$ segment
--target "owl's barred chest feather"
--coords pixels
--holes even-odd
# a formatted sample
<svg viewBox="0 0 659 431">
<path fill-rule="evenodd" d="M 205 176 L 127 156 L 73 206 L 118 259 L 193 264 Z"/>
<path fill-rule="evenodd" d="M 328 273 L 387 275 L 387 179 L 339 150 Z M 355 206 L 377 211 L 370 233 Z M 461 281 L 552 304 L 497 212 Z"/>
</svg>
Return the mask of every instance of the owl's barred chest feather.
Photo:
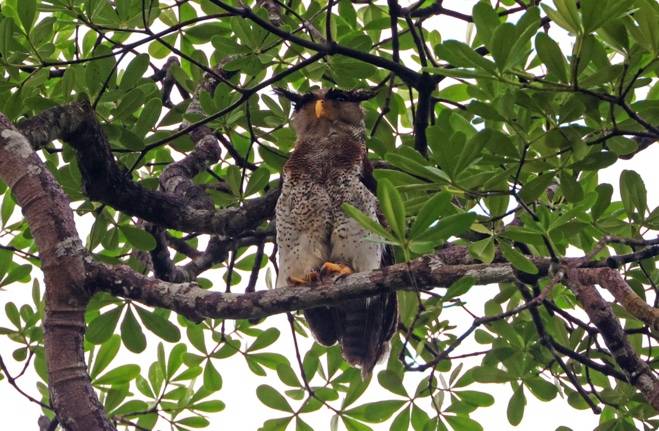
<svg viewBox="0 0 659 431">
<path fill-rule="evenodd" d="M 320 229 L 325 232 L 326 241 L 330 241 L 331 233 L 338 228 L 342 240 L 348 235 L 344 226 L 346 217 L 341 208 L 342 203 L 347 202 L 368 213 L 375 214 L 377 203 L 376 199 L 361 182 L 363 149 L 361 145 L 345 148 L 343 152 L 333 151 L 316 142 L 314 147 L 307 150 L 303 145 L 294 152 L 284 170 L 282 194 L 277 206 L 278 225 L 285 231 L 287 226 L 296 232 L 305 231 L 316 231 Z M 357 236 L 359 240 L 363 239 L 364 232 L 356 231 L 351 233 Z"/>
<path fill-rule="evenodd" d="M 321 268 L 348 268 L 356 273 L 381 268 L 385 246 L 342 210 L 342 204 L 349 203 L 374 220 L 378 220 L 378 201 L 365 182 L 372 188 L 371 166 L 366 158 L 365 131 L 362 113 L 357 103 L 343 102 L 330 97 L 333 93 L 322 91 L 300 99 L 293 122 L 298 138 L 293 152 L 284 167 L 282 189 L 276 208 L 276 230 L 279 260 L 277 287 L 311 283 L 316 280 Z M 376 362 L 384 356 L 396 327 L 397 317 L 397 302 L 395 293 L 384 293 L 372 297 L 351 299 L 329 307 L 324 306 L 303 310 L 306 321 L 317 342 L 326 345 L 340 343 L 343 356 L 349 363 L 361 367 L 363 376 L 369 375 Z"/>
<path fill-rule="evenodd" d="M 285 262 L 284 272 L 295 272 L 298 265 L 303 264 L 308 269 L 315 268 L 320 261 L 333 259 L 349 265 L 358 271 L 378 268 L 382 246 L 367 240 L 368 233 L 344 213 L 341 207 L 343 203 L 349 203 L 375 218 L 377 211 L 377 199 L 360 180 L 364 167 L 366 153 L 362 136 L 348 130 L 347 133 L 335 132 L 319 137 L 306 136 L 300 140 L 284 168 L 282 192 L 277 205 L 277 233 L 280 249 L 295 260 Z M 361 255 L 353 256 L 348 250 L 359 251 Z"/>
</svg>

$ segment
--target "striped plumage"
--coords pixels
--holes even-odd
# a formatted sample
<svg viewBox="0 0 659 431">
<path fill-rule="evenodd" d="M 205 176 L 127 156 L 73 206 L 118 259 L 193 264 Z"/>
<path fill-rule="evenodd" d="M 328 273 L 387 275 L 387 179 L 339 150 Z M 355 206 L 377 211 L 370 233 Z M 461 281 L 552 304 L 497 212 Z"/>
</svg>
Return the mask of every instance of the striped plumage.
<svg viewBox="0 0 659 431">
<path fill-rule="evenodd" d="M 297 134 L 296 146 L 284 168 L 282 190 L 276 210 L 277 241 L 279 252 L 279 273 L 277 287 L 308 282 L 326 262 L 346 265 L 356 273 L 380 268 L 389 256 L 384 245 L 374 240 L 368 232 L 342 211 L 341 204 L 348 202 L 375 219 L 379 213 L 377 199 L 367 185 L 375 184 L 366 154 L 363 114 L 357 102 L 365 97 L 365 93 L 344 93 L 337 90 L 321 91 L 302 96 L 289 93 L 284 94 L 296 102 L 296 111 L 292 121 Z M 340 343 L 345 360 L 361 368 L 364 376 L 369 375 L 377 361 L 384 356 L 397 324 L 397 304 L 395 292 L 366 298 L 351 300 L 334 307 L 320 307 L 303 311 L 310 329 L 317 341 L 325 346 Z"/>
</svg>

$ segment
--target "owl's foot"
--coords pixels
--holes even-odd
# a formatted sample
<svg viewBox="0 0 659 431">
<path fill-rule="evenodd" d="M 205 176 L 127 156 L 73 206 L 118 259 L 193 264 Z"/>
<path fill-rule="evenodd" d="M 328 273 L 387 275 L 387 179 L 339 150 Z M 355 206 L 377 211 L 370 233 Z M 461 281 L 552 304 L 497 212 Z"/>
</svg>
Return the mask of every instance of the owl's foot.
<svg viewBox="0 0 659 431">
<path fill-rule="evenodd" d="M 292 276 L 288 277 L 288 282 L 292 285 L 305 285 L 317 282 L 320 278 L 320 274 L 316 271 L 312 271 L 301 277 Z"/>
<path fill-rule="evenodd" d="M 344 264 L 331 262 L 328 261 L 323 264 L 321 268 L 321 275 L 333 274 L 339 277 L 344 277 L 353 273 L 353 269 L 349 266 Z"/>
</svg>

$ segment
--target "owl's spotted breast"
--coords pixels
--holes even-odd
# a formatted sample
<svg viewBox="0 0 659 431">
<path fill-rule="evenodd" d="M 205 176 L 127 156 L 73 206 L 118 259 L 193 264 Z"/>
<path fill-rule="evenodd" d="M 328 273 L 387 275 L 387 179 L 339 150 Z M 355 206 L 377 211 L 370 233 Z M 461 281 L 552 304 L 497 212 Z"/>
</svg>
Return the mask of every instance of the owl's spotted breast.
<svg viewBox="0 0 659 431">
<path fill-rule="evenodd" d="M 377 197 L 365 186 L 364 178 L 373 181 L 366 154 L 363 114 L 356 103 L 341 103 L 335 100 L 322 102 L 330 106 L 314 106 L 314 101 L 307 100 L 305 106 L 299 107 L 293 121 L 298 137 L 294 150 L 284 167 L 282 191 L 276 207 L 276 224 L 280 266 L 277 287 L 284 287 L 290 284 L 311 281 L 325 263 L 330 262 L 345 266 L 356 272 L 381 268 L 385 246 L 341 209 L 344 203 L 351 204 L 375 220 L 379 217 Z M 388 293 L 349 301 L 330 307 L 319 307 L 304 311 L 310 329 L 319 343 L 329 345 L 339 342 L 345 359 L 352 364 L 361 367 L 363 375 L 368 375 L 377 361 L 384 355 L 397 323 L 397 304 L 395 294 Z"/>
</svg>

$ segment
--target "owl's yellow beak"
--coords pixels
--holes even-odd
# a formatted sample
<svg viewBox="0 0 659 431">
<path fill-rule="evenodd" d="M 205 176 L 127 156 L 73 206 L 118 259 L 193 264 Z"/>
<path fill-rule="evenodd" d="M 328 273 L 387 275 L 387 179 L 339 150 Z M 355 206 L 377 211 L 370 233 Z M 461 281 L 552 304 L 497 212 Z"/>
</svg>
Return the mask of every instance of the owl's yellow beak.
<svg viewBox="0 0 659 431">
<path fill-rule="evenodd" d="M 326 116 L 325 104 L 325 100 L 317 100 L 314 107 L 315 109 L 315 114 L 318 119 Z"/>
</svg>

